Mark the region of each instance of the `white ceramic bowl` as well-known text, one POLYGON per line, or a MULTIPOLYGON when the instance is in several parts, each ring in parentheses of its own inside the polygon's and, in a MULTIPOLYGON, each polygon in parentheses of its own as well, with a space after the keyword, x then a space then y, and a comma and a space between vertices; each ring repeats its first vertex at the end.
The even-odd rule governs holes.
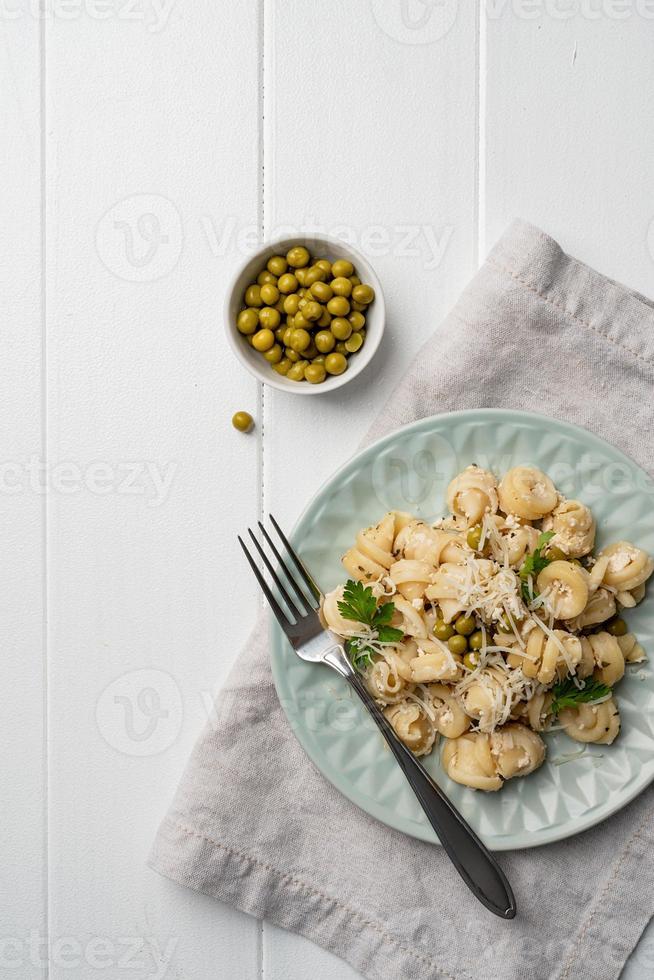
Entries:
POLYGON ((332 391, 354 380, 372 359, 380 343, 385 325, 385 304, 380 281, 367 259, 350 245, 337 239, 318 234, 311 236, 298 236, 280 239, 266 244, 250 257, 234 276, 227 290, 224 313, 226 334, 233 351, 245 368, 261 382, 275 388, 300 395, 314 395, 332 391), (313 257, 319 258, 323 257, 333 261, 340 258, 350 260, 362 282, 370 284, 374 288, 375 298, 366 313, 366 340, 361 350, 348 357, 348 368, 342 375, 330 376, 321 384, 316 385, 305 382, 293 382, 275 372, 259 352, 255 351, 236 327, 237 314, 243 307, 243 295, 247 286, 256 280, 258 273, 264 269, 269 258, 276 254, 284 254, 295 245, 305 245, 313 257))

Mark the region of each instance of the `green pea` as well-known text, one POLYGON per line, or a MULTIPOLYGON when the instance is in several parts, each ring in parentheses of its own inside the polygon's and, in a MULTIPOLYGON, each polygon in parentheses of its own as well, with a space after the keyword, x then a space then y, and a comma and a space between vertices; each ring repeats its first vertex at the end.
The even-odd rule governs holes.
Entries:
POLYGON ((271 283, 262 284, 260 291, 260 295, 263 302, 266 306, 273 306, 279 299, 280 293, 276 285, 271 283))
POLYGON ((280 362, 282 359, 282 349, 280 345, 276 343, 269 349, 263 353, 263 356, 269 363, 274 364, 280 362))
POLYGON ((353 289, 352 284, 348 278, 342 277, 336 277, 330 284, 334 294, 340 296, 349 297, 353 289))
POLYGON ((348 318, 354 330, 357 331, 361 329, 365 324, 365 317, 361 312, 354 311, 349 314, 348 318))
POLYGON ((345 372, 347 368, 347 359, 340 353, 330 353, 325 360, 325 368, 328 374, 333 375, 339 375, 345 372))
POLYGON ((269 329, 274 330, 278 327, 281 321, 280 313, 272 307, 266 306, 259 311, 259 322, 261 327, 265 327, 269 329))
POLYGON ((322 268, 317 266, 313 266, 307 270, 304 278, 306 287, 310 287, 318 281, 324 281, 326 274, 322 268))
POLYGON ((287 357, 283 357, 278 363, 272 365, 273 370, 280 375, 285 376, 288 372, 293 362, 287 357))
POLYGON ((475 551, 479 550, 482 532, 482 528, 481 525, 476 525, 469 529, 466 536, 466 540, 469 547, 475 551))
POLYGON ((447 640, 448 647, 453 654, 461 656, 466 653, 468 646, 466 636, 455 634, 447 640))
POLYGON ((300 354, 296 351, 289 347, 286 347, 284 352, 287 359, 293 363, 299 362, 300 358, 300 354))
POLYGON ((258 274, 257 278, 257 282, 260 286, 264 286, 266 284, 271 284, 276 285, 277 281, 277 277, 267 270, 263 270, 258 274))
POLYGON ((326 375, 326 370, 324 364, 318 363, 314 362, 309 364, 305 369, 305 379, 312 384, 319 384, 325 381, 326 375))
POLYGON ((463 664, 470 670, 474 670, 478 667, 479 663, 479 657, 473 653, 466 653, 463 659, 463 664))
POLYGON ((293 364, 287 373, 286 377, 290 380, 298 382, 304 380, 306 367, 308 366, 308 361, 300 360, 293 364))
MULTIPOLYGON (((336 317, 345 317, 350 311, 350 305, 348 301, 345 297, 336 295, 327 304, 327 311, 336 317)), ((250 305, 257 305, 255 304, 247 304, 250 305)))
POLYGON ((464 616, 462 615, 457 618, 454 625, 456 632, 461 635, 467 637, 475 631, 476 627, 476 622, 473 616, 464 616))
POLYGON ((352 297, 354 301, 361 304, 368 305, 373 301, 375 296, 373 288, 369 285, 365 284, 361 284, 353 287, 352 292, 352 297))
POLYGON ((337 340, 344 341, 350 337, 352 333, 352 327, 348 319, 338 316, 340 317, 334 317, 330 325, 331 331, 337 340))
POLYGON ((253 417, 248 412, 242 411, 237 411, 232 418, 232 423, 233 427, 242 432, 248 432, 252 427, 254 423, 253 417))
POLYGON ((317 301, 307 301, 306 305, 303 309, 303 314, 307 321, 314 322, 319 320, 323 312, 323 308, 317 301))
POLYGON ((287 271, 287 260, 282 255, 275 255, 270 258, 267 263, 267 270, 276 276, 281 276, 287 271))
POLYGON ((332 267, 330 262, 326 259, 318 259, 315 263, 315 265, 321 268, 326 272, 326 277, 332 275, 332 267))
POLYGON ((568 555, 558 547, 552 546, 547 549, 547 557, 553 561, 558 560, 568 560, 568 555))
POLYGON ((239 332, 245 335, 253 334, 256 330, 259 322, 259 318, 258 309, 250 308, 241 311, 238 315, 237 320, 237 328, 239 332))
POLYGON ((324 328, 330 326, 332 319, 331 315, 325 307, 322 314, 320 318, 317 322, 320 327, 324 328))
POLYGON ((261 307, 263 304, 261 297, 261 290, 259 285, 253 284, 246 289, 244 296, 245 305, 248 307, 261 307))
POLYGON ((299 311, 295 314, 294 325, 297 328, 306 329, 310 327, 310 322, 306 318, 302 312, 303 311, 299 311))
POLYGON ((322 281, 316 281, 311 287, 311 293, 315 298, 318 301, 323 304, 328 302, 333 296, 333 291, 332 286, 322 281))
POLYGON ((277 287, 280 292, 285 295, 294 293, 297 289, 299 284, 295 275, 291 273, 287 273, 281 275, 277 283, 277 287))
POLYGON ((300 297, 297 293, 292 293, 284 298, 284 311, 289 315, 295 315, 298 311, 299 307, 300 297))
POLYGON ((261 329, 252 337, 252 345, 258 352, 264 352, 272 348, 275 342, 275 336, 271 329, 261 329))
POLYGON ((483 645, 483 632, 480 630, 475 630, 468 638, 468 645, 471 650, 477 651, 481 649, 483 645))
POLYGON ((303 329, 299 329, 295 328, 292 332, 290 340, 290 345, 292 349, 298 352, 302 352, 306 350, 311 343, 311 336, 307 330, 303 329))
POLYGON ((335 345, 335 340, 334 335, 329 331, 323 330, 317 332, 314 337, 314 341, 319 352, 326 354, 332 351, 335 345))
POLYGON ((604 627, 605 631, 615 637, 624 636, 628 631, 628 627, 625 621, 620 617, 613 617, 604 627))
POLYGON ((345 342, 345 347, 349 353, 354 353, 362 347, 364 342, 364 338, 360 332, 354 332, 345 342))
POLYGON ((350 261, 342 259, 338 259, 332 265, 331 272, 335 278, 351 276, 354 272, 354 267, 350 261))
POLYGON ((296 246, 287 251, 286 258, 288 265, 294 268, 303 268, 309 263, 310 257, 309 251, 303 246, 296 246))
POLYGON ((445 642, 455 635, 455 631, 452 625, 444 623, 442 620, 437 620, 433 628, 433 633, 436 637, 438 639, 445 642))

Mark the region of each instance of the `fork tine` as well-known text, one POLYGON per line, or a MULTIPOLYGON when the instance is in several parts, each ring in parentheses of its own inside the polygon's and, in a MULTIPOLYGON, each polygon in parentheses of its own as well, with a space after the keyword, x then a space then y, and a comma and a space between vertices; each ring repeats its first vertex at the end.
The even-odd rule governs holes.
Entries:
POLYGON ((258 526, 275 557, 281 567, 299 599, 304 605, 307 611, 311 611, 314 608, 310 601, 297 583, 294 576, 288 567, 261 521, 258 521, 258 526))
POLYGON ((268 584, 258 568, 240 535, 238 535, 238 540, 253 571, 282 629, 286 631, 291 624, 288 618, 276 599, 268 584))
POLYGON ((271 522, 304 581, 316 601, 320 603, 321 597, 321 592, 318 586, 305 567, 292 547, 272 514, 268 514, 271 522))
POLYGON ((247 529, 250 537, 272 578, 274 583, 281 595, 292 615, 299 617, 303 617, 306 613, 303 607, 298 607, 298 605, 292 598, 282 582, 280 577, 275 571, 265 552, 251 529, 247 529))

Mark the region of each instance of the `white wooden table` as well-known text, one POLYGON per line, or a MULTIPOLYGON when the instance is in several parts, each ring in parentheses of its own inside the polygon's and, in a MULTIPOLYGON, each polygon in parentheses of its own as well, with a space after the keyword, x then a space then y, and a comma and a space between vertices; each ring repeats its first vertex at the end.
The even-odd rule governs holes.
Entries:
MULTIPOLYGON (((48 0, 2 0, 0 70, 2 211, 0 225, 3 322, 0 395, 2 539, 0 763, 8 804, 3 806, 0 971, 1 978, 173 977, 194 980, 347 980, 354 971, 313 945, 162 880, 143 865, 149 846, 210 703, 252 625, 259 599, 235 541, 235 531, 271 508, 289 526, 323 480, 346 458, 412 358, 514 214, 539 223, 579 257, 651 296, 654 291, 652 92, 654 88, 654 3, 647 0, 244 0, 48 0), (235 363, 222 337, 221 310, 226 276, 256 240, 287 229, 323 229, 350 239, 372 258, 385 284, 389 309, 388 337, 364 383, 308 402, 257 386, 235 363), (246 438, 229 427, 237 408, 256 415, 257 431, 246 438)), ((643 980, 654 973, 654 930, 626 969, 629 980, 643 980)))

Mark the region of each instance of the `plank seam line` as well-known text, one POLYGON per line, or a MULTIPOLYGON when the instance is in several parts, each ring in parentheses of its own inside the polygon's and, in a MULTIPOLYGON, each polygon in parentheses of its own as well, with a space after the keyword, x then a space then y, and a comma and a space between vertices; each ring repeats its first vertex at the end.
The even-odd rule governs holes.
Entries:
MULTIPOLYGON (((259 61, 259 179, 258 207, 259 207, 260 238, 262 245, 265 240, 266 227, 265 166, 266 160, 265 101, 266 97, 265 20, 265 0, 259 0, 257 11, 258 19, 259 61)), ((260 479, 260 513, 262 524, 265 519, 266 501, 265 478, 265 412, 266 404, 264 383, 260 383, 259 411, 260 419, 259 471, 260 479)), ((265 972, 264 946, 265 942, 265 924, 262 919, 257 931, 257 964, 259 977, 264 980, 265 972)))
POLYGON ((540 291, 508 267, 498 262, 489 256, 486 261, 495 268, 507 274, 525 288, 536 295, 543 301, 554 307, 579 324, 595 333, 613 345, 646 364, 651 368, 654 362, 618 341, 609 334, 604 332, 590 322, 574 314, 561 303, 540 291))
MULTIPOLYGON (((39 60, 40 82, 39 88, 40 114, 40 220, 41 242, 40 250, 41 270, 41 443, 42 462, 47 473, 48 447, 48 420, 47 416, 48 400, 47 375, 47 286, 46 282, 47 250, 46 238, 47 220, 47 129, 46 121, 47 101, 46 77, 46 16, 39 18, 39 60)), ((48 603, 49 593, 48 570, 48 495, 44 493, 41 508, 42 535, 41 552, 42 567, 41 598, 42 605, 43 711, 43 867, 42 871, 43 903, 43 928, 48 949, 50 936, 50 882, 49 867, 50 851, 49 802, 50 798, 49 771, 49 669, 48 646, 48 603)), ((48 980, 50 973, 49 955, 43 963, 43 980, 48 980)), ((44 9, 48 0, 42 0, 44 9)))
MULTIPOLYGON (((364 925, 370 927, 380 935, 384 941, 395 946, 402 951, 433 968, 442 976, 450 980, 459 980, 456 976, 442 969, 432 958, 425 954, 418 953, 387 932, 380 924, 363 916, 359 911, 351 906, 341 902, 332 896, 314 887, 293 874, 283 872, 272 865, 242 851, 221 843, 175 820, 174 826, 183 833, 212 845, 231 855, 261 868, 279 878, 281 882, 285 882, 295 885, 312 895, 332 904, 349 915, 360 920, 364 925)), ((473 980, 468 974, 463 973, 458 975, 465 980, 473 980)))

